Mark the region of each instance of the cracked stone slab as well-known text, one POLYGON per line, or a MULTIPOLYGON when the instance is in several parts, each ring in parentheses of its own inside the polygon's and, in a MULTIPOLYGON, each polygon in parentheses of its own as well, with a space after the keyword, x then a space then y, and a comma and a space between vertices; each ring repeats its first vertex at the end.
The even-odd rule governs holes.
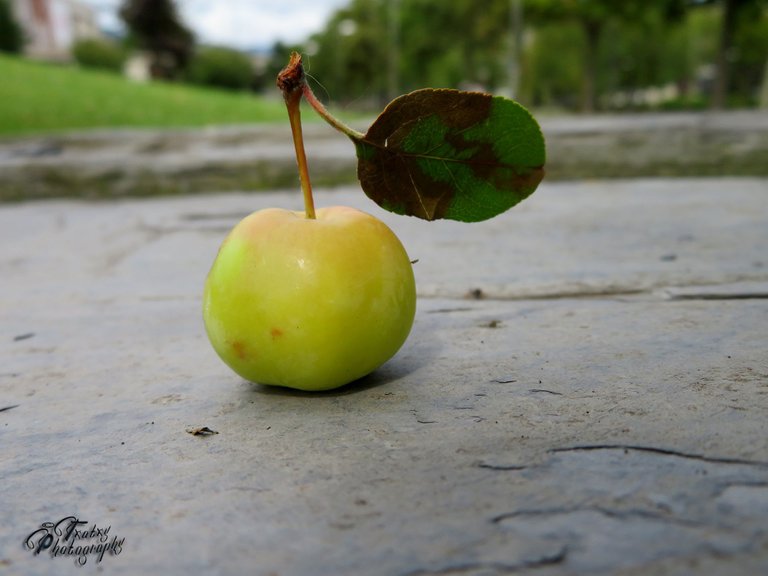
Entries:
POLYGON ((233 375, 216 357, 203 333, 200 305, 203 280, 226 230, 248 211, 269 205, 298 206, 298 194, 239 194, 107 203, 43 202, 0 207, 0 472, 4 518, 0 522, 0 566, 6 574, 79 574, 94 567, 24 549, 23 540, 44 522, 75 515, 126 539, 121 553, 98 565, 106 573, 338 575, 342 574, 401 575, 753 574, 768 572, 768 300, 759 296, 768 280, 764 265, 766 180, 755 179, 550 184, 502 218, 479 225, 431 224, 384 214, 351 189, 318 193, 318 205, 341 203, 365 207, 391 224, 415 259, 420 298, 413 334, 395 358, 356 385, 325 394, 299 393, 250 384, 233 375))
POLYGON ((675 300, 721 300, 744 299, 768 299, 768 282, 754 281, 747 281, 743 282, 725 283, 706 286, 691 286, 671 287, 661 290, 663 296, 675 300))

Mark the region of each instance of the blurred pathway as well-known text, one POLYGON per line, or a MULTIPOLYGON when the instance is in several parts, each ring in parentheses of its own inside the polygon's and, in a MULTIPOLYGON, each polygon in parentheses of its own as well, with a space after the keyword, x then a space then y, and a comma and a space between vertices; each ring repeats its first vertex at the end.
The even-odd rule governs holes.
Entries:
MULTIPOLYGON (((297 187, 297 174, 288 124, 214 128, 195 130, 144 130, 104 131, 0 140, 0 200, 54 197, 87 197, 148 196, 232 190, 259 190, 297 187)), ((718 176, 727 175, 768 176, 768 115, 763 110, 725 113, 683 113, 551 118, 541 119, 548 146, 547 180, 671 176, 718 176)), ((305 124, 308 153, 314 184, 328 186, 355 182, 356 160, 352 143, 321 122, 305 124)))

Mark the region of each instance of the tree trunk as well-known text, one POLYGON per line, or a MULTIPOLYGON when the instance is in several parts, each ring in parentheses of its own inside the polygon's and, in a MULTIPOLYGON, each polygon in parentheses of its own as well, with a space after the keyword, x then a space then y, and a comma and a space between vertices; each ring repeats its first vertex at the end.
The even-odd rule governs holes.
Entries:
POLYGON ((764 68, 763 76, 760 93, 759 100, 759 107, 763 109, 768 109, 768 58, 767 56, 764 68))
POLYGON ((716 73, 711 103, 712 109, 721 109, 725 107, 727 99, 730 80, 730 72, 729 59, 732 47, 736 19, 737 5, 740 0, 723 0, 723 10, 720 37, 720 43, 716 63, 716 73))
POLYGON ((595 111, 596 107, 596 85, 598 49, 602 28, 598 22, 587 20, 583 20, 586 41, 584 57, 584 75, 582 80, 581 111, 584 113, 591 113, 595 111))

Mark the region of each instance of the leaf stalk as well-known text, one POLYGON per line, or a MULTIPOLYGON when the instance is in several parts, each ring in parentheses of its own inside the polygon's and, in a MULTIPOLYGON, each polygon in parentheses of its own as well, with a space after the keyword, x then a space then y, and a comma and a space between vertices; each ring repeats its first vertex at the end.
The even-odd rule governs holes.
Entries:
POLYGON ((344 134, 354 141, 362 140, 366 135, 352 128, 333 116, 319 100, 317 99, 308 83, 305 80, 302 85, 302 91, 305 99, 310 105, 327 123, 340 132, 344 134))

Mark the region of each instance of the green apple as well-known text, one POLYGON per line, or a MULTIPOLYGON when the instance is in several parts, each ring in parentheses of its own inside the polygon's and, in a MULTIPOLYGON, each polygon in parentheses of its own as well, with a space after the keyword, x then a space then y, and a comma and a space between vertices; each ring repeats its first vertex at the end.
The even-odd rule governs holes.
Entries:
POLYGON ((208 337, 221 359, 239 375, 253 382, 313 391, 332 389, 349 383, 373 371, 393 356, 406 340, 414 320, 416 301, 414 275, 409 257, 395 234, 382 222, 373 216, 349 207, 329 207, 318 210, 314 219, 303 213, 274 208, 254 212, 236 225, 223 242, 207 278, 204 291, 204 320, 208 337))

